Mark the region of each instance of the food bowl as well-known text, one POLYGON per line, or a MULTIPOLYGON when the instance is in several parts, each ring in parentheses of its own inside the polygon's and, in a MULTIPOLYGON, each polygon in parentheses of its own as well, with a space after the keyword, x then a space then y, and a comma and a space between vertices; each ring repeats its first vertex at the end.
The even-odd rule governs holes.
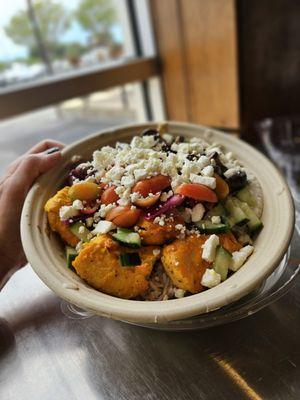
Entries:
POLYGON ((80 155, 86 159, 91 158, 93 151, 105 145, 113 145, 117 141, 129 141, 132 136, 137 135, 147 127, 156 127, 158 123, 149 123, 128 125, 102 131, 64 148, 62 160, 56 168, 40 178, 29 192, 24 205, 21 222, 21 233, 23 246, 30 264, 44 283, 60 297, 77 306, 98 315, 135 323, 160 323, 187 318, 221 308, 243 297, 259 286, 263 280, 267 278, 279 264, 288 248, 294 227, 294 207, 289 189, 281 175, 271 162, 253 147, 230 135, 202 126, 173 122, 168 122, 168 131, 172 134, 188 137, 200 137, 210 142, 217 142, 233 153, 257 178, 262 188, 264 199, 264 206, 262 218, 264 228, 255 242, 255 251, 242 268, 221 284, 211 289, 185 298, 151 302, 121 299, 99 292, 88 285, 66 266, 65 256, 61 242, 55 234, 49 231, 44 205, 48 198, 54 195, 66 176, 70 160, 73 155, 80 155))

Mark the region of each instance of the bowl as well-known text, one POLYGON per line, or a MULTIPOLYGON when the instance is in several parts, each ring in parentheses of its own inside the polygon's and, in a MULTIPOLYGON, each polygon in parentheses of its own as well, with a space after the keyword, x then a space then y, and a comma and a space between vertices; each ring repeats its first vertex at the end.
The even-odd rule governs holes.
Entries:
POLYGON ((258 179, 262 188, 264 199, 264 206, 262 218, 264 228, 255 242, 255 251, 243 266, 227 280, 212 289, 184 298, 165 301, 150 302, 120 299, 95 290, 83 281, 73 272, 67 268, 62 244, 56 235, 49 231, 44 205, 50 196, 54 195, 62 183, 67 172, 70 160, 73 155, 80 155, 87 159, 91 157, 94 150, 105 145, 113 145, 117 141, 129 141, 132 136, 137 135, 147 127, 155 127, 162 122, 134 124, 105 130, 76 142, 64 149, 61 162, 57 167, 41 177, 30 190, 24 204, 21 221, 21 234, 24 250, 31 266, 44 283, 60 297, 73 304, 94 314, 125 321, 137 323, 160 323, 187 318, 216 310, 238 300, 255 289, 276 269, 286 252, 292 237, 294 225, 294 208, 292 198, 288 187, 280 173, 268 159, 254 148, 233 136, 202 126, 168 121, 169 132, 187 137, 201 137, 210 142, 216 142, 226 147, 227 151, 231 151, 258 179))

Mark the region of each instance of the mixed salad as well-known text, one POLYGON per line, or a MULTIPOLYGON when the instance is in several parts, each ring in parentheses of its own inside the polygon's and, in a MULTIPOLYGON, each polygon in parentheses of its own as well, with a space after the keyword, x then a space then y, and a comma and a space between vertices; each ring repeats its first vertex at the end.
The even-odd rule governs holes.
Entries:
POLYGON ((261 188, 256 178, 240 164, 231 152, 227 152, 219 145, 197 137, 187 140, 181 136, 173 136, 163 128, 151 128, 132 138, 130 143, 117 143, 114 147, 106 146, 94 152, 91 161, 80 162, 69 171, 67 184, 52 197, 45 205, 50 228, 59 234, 66 246, 67 265, 91 286, 105 293, 126 299, 165 300, 187 296, 218 285, 241 267, 254 250, 253 241, 263 227, 260 217, 262 213, 263 201, 261 188))

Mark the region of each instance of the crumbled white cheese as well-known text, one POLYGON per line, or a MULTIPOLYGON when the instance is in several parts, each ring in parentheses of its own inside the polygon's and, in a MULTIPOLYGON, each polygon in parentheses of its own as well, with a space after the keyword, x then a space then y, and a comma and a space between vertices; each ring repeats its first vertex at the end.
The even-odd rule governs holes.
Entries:
POLYGON ((74 209, 81 210, 84 208, 83 204, 81 200, 76 199, 75 201, 74 199, 72 206, 74 209))
POLYGON ((144 179, 146 176, 147 178, 147 170, 145 169, 136 169, 133 171, 135 179, 137 180, 144 179))
POLYGON ((133 176, 131 175, 127 175, 129 176, 123 176, 121 179, 121 185, 122 185, 126 188, 130 188, 135 184, 135 180, 133 176))
POLYGON ((174 291, 174 296, 179 299, 179 298, 183 298, 185 295, 186 291, 184 290, 179 288, 175 288, 174 291))
POLYGON ((180 230, 184 228, 184 225, 180 224, 176 224, 175 227, 176 230, 180 230))
POLYGON ((210 165, 206 166, 206 167, 202 169, 201 174, 206 177, 212 177, 214 174, 214 169, 212 165, 210 165))
POLYGON ((192 222, 197 222, 201 220, 202 219, 205 212, 205 208, 204 208, 203 204, 199 203, 193 207, 191 214, 191 218, 192 222))
POLYGON ((165 140, 165 142, 169 145, 171 145, 174 140, 174 139, 173 135, 165 133, 165 134, 162 135, 163 140, 165 140))
POLYGON ((98 222, 94 229, 91 233, 94 235, 101 234, 105 234, 112 230, 116 228, 116 227, 113 223, 109 221, 102 220, 98 222))
POLYGON ((216 286, 221 283, 221 275, 216 272, 212 269, 206 269, 206 270, 202 277, 201 281, 201 285, 206 287, 211 288, 216 286))
POLYGON ((130 194, 130 199, 132 203, 134 203, 141 198, 141 196, 138 192, 134 192, 130 194))
POLYGON ((219 244, 219 238, 217 235, 213 234, 208 238, 202 246, 203 251, 202 254, 202 259, 203 259, 209 262, 213 262, 215 258, 216 254, 216 249, 219 244))
POLYGON ((73 217, 78 215, 80 211, 72 206, 62 206, 59 211, 59 216, 62 221, 67 220, 73 217))
POLYGON ((229 268, 231 270, 235 272, 236 271, 244 264, 246 260, 252 253, 254 249, 254 247, 250 245, 247 245, 239 250, 232 253, 232 263, 229 268))
POLYGON ((153 254, 155 257, 160 255, 161 251, 158 249, 154 249, 153 252, 153 254))
POLYGON ((226 172, 225 170, 224 175, 227 179, 230 178, 240 171, 240 168, 236 167, 234 168, 229 168, 226 172))
POLYGON ((78 233, 81 234, 82 234, 86 231, 85 230, 84 226, 80 226, 78 229, 78 233))
POLYGON ((197 163, 201 169, 201 170, 207 166, 210 165, 210 159, 206 156, 202 155, 197 162, 197 163))
POLYGON ((220 224, 221 222, 221 217, 219 216, 212 216, 211 218, 211 222, 214 224, 220 224))
POLYGON ((192 210, 189 208, 183 208, 185 209, 181 212, 181 216, 183 217, 185 223, 187 223, 191 222, 191 216, 192 210))
POLYGON ((212 189, 215 189, 216 187, 216 179, 213 177, 207 177, 201 176, 194 174, 190 174, 190 181, 194 183, 201 184, 208 187, 212 189))
POLYGON ((92 227, 94 221, 93 217, 88 217, 90 218, 87 218, 85 222, 87 227, 92 227))

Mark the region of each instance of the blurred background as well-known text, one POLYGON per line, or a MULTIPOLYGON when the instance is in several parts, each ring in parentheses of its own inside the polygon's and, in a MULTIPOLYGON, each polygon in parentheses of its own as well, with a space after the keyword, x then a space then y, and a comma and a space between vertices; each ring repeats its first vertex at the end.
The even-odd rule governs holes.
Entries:
POLYGON ((289 0, 30 0, 0 1, 0 172, 18 155, 42 138, 52 137, 67 143, 106 127, 131 122, 158 119, 172 119, 209 125, 240 136, 266 152, 283 169, 295 193, 299 193, 300 99, 300 2, 289 0))

